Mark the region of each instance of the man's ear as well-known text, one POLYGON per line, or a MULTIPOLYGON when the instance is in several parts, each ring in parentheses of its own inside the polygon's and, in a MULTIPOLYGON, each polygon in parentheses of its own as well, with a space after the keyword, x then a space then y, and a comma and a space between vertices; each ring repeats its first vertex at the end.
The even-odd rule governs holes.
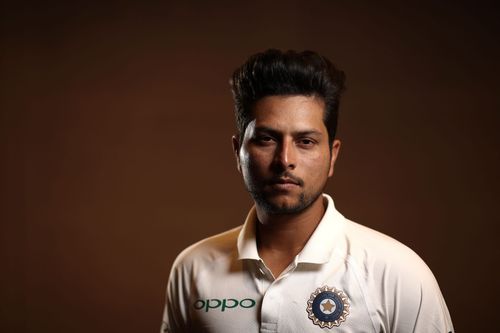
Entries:
POLYGON ((336 161, 340 150, 341 142, 340 140, 336 139, 335 139, 332 144, 331 151, 330 167, 329 170, 328 177, 330 177, 333 175, 334 171, 334 165, 336 161))
POLYGON ((232 141, 233 151, 236 159, 237 169, 240 173, 241 171, 241 167, 239 153, 240 148, 240 144, 239 140, 236 135, 233 135, 232 137, 232 141))

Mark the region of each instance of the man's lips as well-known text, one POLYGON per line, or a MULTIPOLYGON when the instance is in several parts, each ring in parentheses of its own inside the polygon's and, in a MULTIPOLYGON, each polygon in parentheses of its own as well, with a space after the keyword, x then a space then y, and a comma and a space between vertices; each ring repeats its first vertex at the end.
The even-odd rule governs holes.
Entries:
POLYGON ((300 179, 296 177, 292 177, 289 175, 284 175, 286 176, 278 177, 274 178, 269 182, 271 186, 279 188, 284 188, 284 189, 288 188, 292 188, 298 186, 302 186, 304 182, 300 179))
POLYGON ((293 179, 289 178, 281 178, 276 180, 272 183, 277 184, 288 184, 299 185, 299 182, 293 179))

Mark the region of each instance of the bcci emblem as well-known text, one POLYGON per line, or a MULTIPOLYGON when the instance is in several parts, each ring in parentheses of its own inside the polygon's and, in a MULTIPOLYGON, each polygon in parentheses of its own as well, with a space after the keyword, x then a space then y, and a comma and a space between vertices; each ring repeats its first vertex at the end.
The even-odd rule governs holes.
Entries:
POLYGON ((346 318, 349 313, 349 301, 344 292, 333 287, 324 286, 317 289, 311 294, 310 298, 307 302, 307 307, 308 317, 312 320, 314 324, 319 326, 322 328, 331 328, 339 325, 346 320, 346 318))

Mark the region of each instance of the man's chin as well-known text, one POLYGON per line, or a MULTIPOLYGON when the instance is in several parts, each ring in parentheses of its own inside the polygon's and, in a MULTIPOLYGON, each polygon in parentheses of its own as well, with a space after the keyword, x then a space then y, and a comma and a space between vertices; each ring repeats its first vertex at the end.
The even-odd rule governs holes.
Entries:
POLYGON ((301 197, 295 199, 291 198, 276 197, 270 198, 254 198, 257 204, 262 208, 268 213, 277 215, 294 214, 299 213, 308 207, 310 205, 306 201, 303 196, 299 196, 301 197))

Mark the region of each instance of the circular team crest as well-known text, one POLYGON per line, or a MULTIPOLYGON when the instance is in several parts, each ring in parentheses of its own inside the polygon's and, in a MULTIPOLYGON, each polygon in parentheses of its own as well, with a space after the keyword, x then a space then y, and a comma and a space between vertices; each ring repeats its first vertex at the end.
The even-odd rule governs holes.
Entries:
POLYGON ((346 318, 349 313, 349 301, 344 292, 333 287, 324 286, 319 288, 318 288, 311 294, 310 298, 307 302, 307 307, 308 317, 312 320, 314 324, 319 326, 322 328, 331 328, 339 325, 346 320, 346 318))

